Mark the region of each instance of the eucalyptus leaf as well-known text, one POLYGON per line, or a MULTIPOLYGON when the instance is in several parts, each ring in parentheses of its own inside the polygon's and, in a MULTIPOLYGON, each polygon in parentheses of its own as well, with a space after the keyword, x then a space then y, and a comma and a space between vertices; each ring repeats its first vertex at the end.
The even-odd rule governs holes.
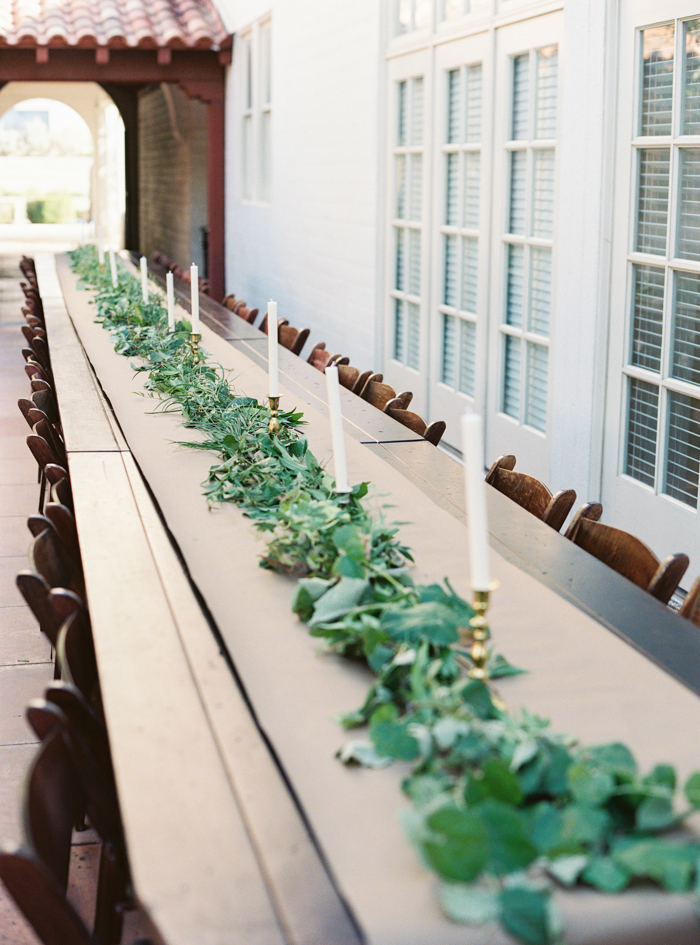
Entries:
POLYGON ((443 883, 440 888, 440 898, 443 909, 448 917, 457 922, 474 925, 482 924, 497 919, 499 912, 499 893, 495 890, 491 890, 463 884, 443 883))
POLYGON ((548 945, 552 940, 548 897, 546 893, 542 893, 528 888, 511 887, 501 890, 499 901, 499 916, 501 924, 511 934, 528 945, 548 945))

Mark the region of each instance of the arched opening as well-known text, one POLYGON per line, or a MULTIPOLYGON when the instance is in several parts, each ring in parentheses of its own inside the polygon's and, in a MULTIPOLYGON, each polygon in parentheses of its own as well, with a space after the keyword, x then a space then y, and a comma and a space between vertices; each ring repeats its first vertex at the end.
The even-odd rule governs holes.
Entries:
POLYGON ((10 82, 0 90, 0 247, 6 251, 24 251, 24 243, 46 248, 66 249, 98 233, 105 244, 119 249, 125 245, 124 226, 126 203, 124 125, 118 108, 110 96, 95 82, 10 82))

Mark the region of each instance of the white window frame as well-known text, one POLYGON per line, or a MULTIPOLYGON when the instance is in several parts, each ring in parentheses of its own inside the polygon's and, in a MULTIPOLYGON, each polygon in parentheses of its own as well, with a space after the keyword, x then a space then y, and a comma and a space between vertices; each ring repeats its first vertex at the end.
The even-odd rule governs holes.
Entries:
POLYGON ((272 45, 272 18, 268 16, 257 21, 237 35, 236 40, 239 65, 240 159, 239 195, 242 202, 268 204, 271 198, 271 155, 272 87, 271 65, 272 45))

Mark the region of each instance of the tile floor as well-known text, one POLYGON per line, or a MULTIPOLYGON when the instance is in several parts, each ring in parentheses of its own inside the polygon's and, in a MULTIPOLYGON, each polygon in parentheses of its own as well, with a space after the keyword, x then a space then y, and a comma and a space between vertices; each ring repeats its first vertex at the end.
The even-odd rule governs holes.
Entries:
MULTIPOLYGON (((42 696, 44 688, 54 675, 49 643, 41 635, 36 622, 16 588, 15 577, 18 571, 28 566, 27 554, 31 537, 26 525, 27 517, 36 510, 38 502, 37 467, 26 445, 28 427, 17 407, 18 398, 31 396, 21 351, 25 343, 19 328, 24 322, 21 310, 23 296, 20 286, 19 256, 0 254, 0 845, 15 844, 21 841, 20 799, 24 775, 36 749, 36 741, 24 718, 26 702, 42 696)), ((74 834, 69 897, 85 920, 90 926, 99 849, 99 843, 93 830, 74 834)), ((0 883, 0 945, 38 945, 39 941, 0 883)), ((146 936, 155 939, 144 914, 127 913, 122 943, 136 942, 146 936)))

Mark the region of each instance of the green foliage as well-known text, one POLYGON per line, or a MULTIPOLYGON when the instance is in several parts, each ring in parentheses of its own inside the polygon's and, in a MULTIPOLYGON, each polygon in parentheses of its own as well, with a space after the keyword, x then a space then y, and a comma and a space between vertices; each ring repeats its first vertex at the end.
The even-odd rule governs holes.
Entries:
MULTIPOLYGON (((440 877, 442 909, 455 921, 478 924, 496 919, 513 937, 529 945, 549 945, 561 940, 561 921, 551 899, 552 883, 568 887, 578 884, 615 894, 635 882, 652 882, 672 892, 688 892, 699 887, 700 841, 660 836, 700 807, 700 772, 689 776, 681 794, 688 807, 681 811, 675 770, 663 763, 643 777, 629 749, 620 743, 580 747, 572 737, 553 732, 549 722, 523 711, 518 718, 505 712, 489 686, 464 674, 470 655, 459 641, 475 612, 449 585, 415 586, 406 568, 412 557, 398 537, 398 528, 367 508, 368 483, 356 485, 349 496, 340 496, 298 430, 303 418, 296 410, 281 412, 279 436, 268 435, 269 408, 235 391, 223 369, 193 354, 186 320, 167 333, 165 311, 155 296, 144 306, 138 280, 123 276, 116 291, 98 265, 92 247, 74 252, 74 265, 85 283, 95 286, 97 314, 121 354, 138 359, 134 369, 145 374, 144 389, 159 400, 157 409, 180 411, 185 426, 199 430, 203 440, 190 446, 219 454, 203 488, 209 503, 236 501, 268 541, 261 565, 299 577, 291 606, 312 634, 341 656, 365 662, 375 675, 363 704, 338 718, 346 729, 366 725, 368 738, 348 741, 337 753, 344 764, 378 768, 397 762, 407 769, 402 788, 411 805, 402 820, 424 863, 440 877)), ((491 679, 523 672, 492 650, 487 665, 491 679)))
POLYGON ((73 222, 75 215, 72 196, 67 193, 53 193, 41 198, 27 200, 27 217, 31 223, 57 224, 73 222))

